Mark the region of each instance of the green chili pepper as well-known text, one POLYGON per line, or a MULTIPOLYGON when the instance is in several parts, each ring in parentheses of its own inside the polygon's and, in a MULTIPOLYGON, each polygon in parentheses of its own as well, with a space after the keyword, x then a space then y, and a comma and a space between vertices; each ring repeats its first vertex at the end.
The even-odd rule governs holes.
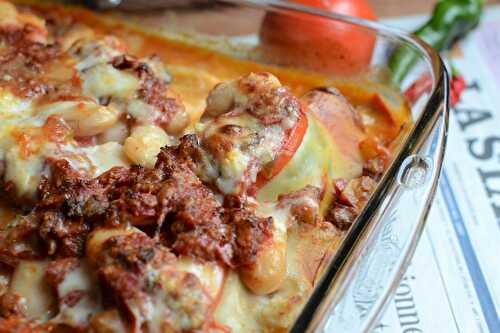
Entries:
MULTIPOLYGON (((477 26, 479 22, 483 7, 484 0, 440 0, 436 5, 433 11, 431 18, 414 33, 438 51, 441 51, 450 47, 457 40, 462 37, 477 26)), ((395 51, 390 60, 389 67, 392 72, 392 79, 395 84, 400 83, 418 60, 418 55, 413 49, 406 47, 401 47, 395 51)))

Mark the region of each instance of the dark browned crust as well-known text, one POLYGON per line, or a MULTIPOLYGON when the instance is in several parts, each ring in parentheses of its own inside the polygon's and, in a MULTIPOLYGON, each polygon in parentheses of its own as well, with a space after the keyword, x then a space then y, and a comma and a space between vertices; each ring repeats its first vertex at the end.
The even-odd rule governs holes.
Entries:
POLYGON ((127 168, 114 168, 96 178, 89 178, 81 175, 64 160, 48 161, 51 171, 50 178, 44 177, 39 188, 39 202, 28 216, 20 218, 18 223, 11 228, 0 233, 3 242, 0 261, 13 266, 19 259, 47 257, 80 257, 84 255, 85 241, 91 230, 97 226, 116 227, 132 224, 147 231, 178 255, 190 256, 200 260, 218 261, 232 267, 249 264, 253 261, 259 249, 272 235, 272 219, 258 217, 248 208, 225 208, 216 199, 214 192, 202 183, 193 171, 197 165, 191 156, 197 151, 196 139, 192 136, 184 136, 179 146, 163 148, 159 155, 155 167, 150 169, 134 166, 127 168), (15 250, 19 242, 26 243, 26 251, 20 253, 15 250))
POLYGON ((334 183, 334 199, 329 209, 325 218, 341 230, 348 230, 360 213, 376 186, 376 181, 368 176, 362 176, 349 181, 341 180, 336 180, 334 183))
MULTIPOLYGON (((18 222, 0 233, 1 246, 0 262, 14 267, 20 259, 51 258, 44 278, 57 296, 60 306, 73 307, 88 294, 76 289, 65 295, 57 295, 57 288, 67 275, 81 264, 79 257, 84 257, 86 239, 91 231, 97 228, 114 228, 132 225, 147 231, 109 237, 101 246, 93 267, 99 279, 105 307, 119 309, 123 321, 133 330, 140 330, 143 325, 148 325, 145 315, 141 315, 139 305, 158 300, 160 292, 165 294, 160 300, 173 307, 164 322, 178 332, 186 317, 192 330, 202 328, 209 321, 213 301, 195 275, 177 270, 175 265, 178 256, 191 257, 199 261, 214 261, 233 268, 252 264, 260 251, 272 239, 273 219, 259 217, 241 202, 226 208, 216 200, 215 193, 201 182, 194 172, 196 168, 197 142, 195 136, 184 136, 178 147, 165 147, 160 153, 155 167, 150 169, 137 166, 126 168, 115 168, 96 178, 83 177, 64 160, 48 160, 51 170, 50 177, 44 177, 39 187, 39 201, 29 215, 19 218, 18 222), (24 252, 16 251, 20 243, 24 244, 24 252)), ((19 318, 11 325, 28 325, 21 302, 7 295, 0 305, 0 309, 10 318, 19 318)))
POLYGON ((5 318, 13 316, 14 317, 24 317, 26 314, 26 306, 22 297, 17 294, 9 292, 7 292, 0 296, 0 315, 5 318))
POLYGON ((163 323, 171 327, 172 331, 189 331, 201 328, 208 317, 212 300, 203 289, 198 278, 192 274, 178 271, 173 264, 176 258, 168 249, 146 235, 141 233, 133 233, 131 234, 111 237, 104 243, 97 259, 97 272, 108 300, 118 306, 130 327, 135 331, 145 329, 150 324, 142 318, 147 316, 141 313, 145 306, 150 302, 158 301, 170 311, 164 311, 163 323), (184 316, 188 321, 180 319, 184 316))
POLYGON ((129 235, 118 236, 112 237, 104 243, 97 259, 99 277, 106 287, 104 290, 108 297, 119 303, 125 302, 129 299, 136 297, 136 295, 143 287, 145 276, 149 265, 154 269, 158 269, 165 265, 172 264, 175 260, 175 256, 166 248, 159 245, 156 241, 141 233, 134 233, 129 235))
POLYGON ((280 207, 289 207, 292 220, 290 223, 307 223, 315 225, 321 222, 322 218, 321 218, 319 209, 321 198, 321 189, 314 186, 308 185, 301 189, 278 197, 280 207), (311 203, 315 204, 312 207, 311 203))
POLYGON ((285 119, 292 119, 297 118, 301 106, 299 100, 291 92, 288 88, 283 86, 269 91, 261 91, 248 107, 248 112, 255 117, 260 120, 263 124, 267 126, 280 123, 285 119), (272 107, 273 112, 269 112, 268 109, 264 109, 263 107, 272 107))
POLYGON ((29 25, 25 25, 21 27, 13 26, 0 28, 0 41, 6 45, 0 50, 0 86, 7 86, 16 94, 20 97, 27 98, 31 98, 47 94, 55 89, 53 85, 40 78, 44 73, 44 66, 62 53, 58 44, 48 45, 35 40, 31 37, 37 28, 29 25))
POLYGON ((156 121, 159 126, 163 127, 167 127, 173 117, 179 113, 185 113, 184 107, 180 100, 174 95, 169 87, 169 81, 164 78, 159 78, 145 62, 141 61, 134 57, 129 55, 121 55, 113 59, 111 63, 116 69, 133 71, 140 78, 140 87, 138 93, 138 97, 161 112, 161 116, 156 121))

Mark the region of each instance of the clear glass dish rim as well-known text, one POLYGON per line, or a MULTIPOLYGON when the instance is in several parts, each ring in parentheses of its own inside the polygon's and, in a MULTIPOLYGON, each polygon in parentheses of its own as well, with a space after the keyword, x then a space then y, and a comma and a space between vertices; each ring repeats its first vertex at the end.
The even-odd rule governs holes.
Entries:
POLYGON ((287 11, 289 16, 291 12, 310 14, 312 16, 317 16, 336 21, 344 22, 352 25, 370 30, 376 31, 377 35, 382 35, 410 45, 420 52, 424 57, 428 64, 432 69, 432 85, 431 97, 438 89, 437 85, 440 81, 440 76, 444 73, 446 73, 446 69, 439 55, 431 46, 414 34, 398 28, 385 25, 377 21, 373 21, 346 15, 330 12, 317 8, 281 0, 219 0, 217 1, 249 7, 255 7, 262 10, 278 12, 287 11))
MULTIPOLYGON (((438 53, 430 46, 415 35, 396 28, 390 27, 375 21, 370 21, 354 17, 328 12, 323 10, 294 3, 277 0, 221 0, 225 2, 270 11, 280 11, 304 13, 350 24, 373 31, 377 34, 398 41, 404 45, 408 45, 416 49, 424 59, 429 67, 432 80, 432 89, 420 115, 415 121, 414 126, 401 149, 358 218, 351 228, 331 261, 328 265, 319 283, 314 288, 313 292, 290 331, 300 333, 313 330, 328 312, 317 314, 319 306, 329 306, 324 304, 341 285, 336 280, 345 268, 351 252, 356 247, 362 246, 367 237, 364 233, 369 226, 379 223, 380 219, 371 219, 376 216, 377 207, 383 204, 384 200, 396 191, 396 180, 399 169, 405 158, 416 152, 429 136, 437 122, 441 119, 441 145, 439 149, 437 164, 438 176, 443 162, 448 123, 449 95, 449 81, 446 68, 438 53)), ((402 262, 401 269, 406 266, 413 253, 424 226, 425 220, 417 222, 415 234, 410 239, 411 244, 405 253, 401 254, 402 262)), ((428 200, 432 199, 437 186, 438 178, 433 179, 433 192, 428 200)), ((380 309, 382 309, 389 296, 388 292, 382 296, 383 300, 380 309)), ((398 281, 391 281, 388 290, 394 290, 398 281)), ((430 203, 426 209, 425 216, 429 209, 430 203)))

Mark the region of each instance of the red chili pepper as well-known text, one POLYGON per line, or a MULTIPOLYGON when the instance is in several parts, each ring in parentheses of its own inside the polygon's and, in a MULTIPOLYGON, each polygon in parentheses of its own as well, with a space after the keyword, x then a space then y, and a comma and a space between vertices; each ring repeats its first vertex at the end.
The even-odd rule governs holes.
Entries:
POLYGON ((425 73, 412 84, 404 93, 408 101, 411 105, 415 104, 418 99, 425 93, 429 92, 432 88, 432 79, 429 74, 425 73))
MULTIPOLYGON (((432 87, 432 81, 430 75, 424 73, 420 78, 415 81, 404 93, 409 103, 412 105, 425 93, 429 92, 432 87)), ((452 76, 450 86, 450 103, 453 108, 459 102, 462 95, 466 87, 466 82, 464 77, 454 68, 452 71, 452 76)))
POLYGON ((466 87, 466 83, 464 77, 458 73, 454 73, 452 77, 450 91, 451 105, 452 107, 456 105, 459 102, 462 95, 466 87))

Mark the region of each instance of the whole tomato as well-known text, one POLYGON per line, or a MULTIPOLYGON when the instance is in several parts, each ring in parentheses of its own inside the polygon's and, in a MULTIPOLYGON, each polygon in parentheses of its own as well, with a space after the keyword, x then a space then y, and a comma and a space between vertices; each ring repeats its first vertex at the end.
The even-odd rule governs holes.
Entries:
MULTIPOLYGON (((366 69, 371 60, 376 39, 375 35, 370 31, 361 29, 353 25, 302 13, 292 15, 276 12, 268 12, 265 17, 261 27, 260 38, 265 57, 270 61, 283 65, 299 65, 315 70, 326 71, 332 74, 349 74, 358 73, 366 69)), ((374 12, 366 0, 293 0, 293 2, 322 9, 331 12, 372 20, 376 19, 374 12)))

